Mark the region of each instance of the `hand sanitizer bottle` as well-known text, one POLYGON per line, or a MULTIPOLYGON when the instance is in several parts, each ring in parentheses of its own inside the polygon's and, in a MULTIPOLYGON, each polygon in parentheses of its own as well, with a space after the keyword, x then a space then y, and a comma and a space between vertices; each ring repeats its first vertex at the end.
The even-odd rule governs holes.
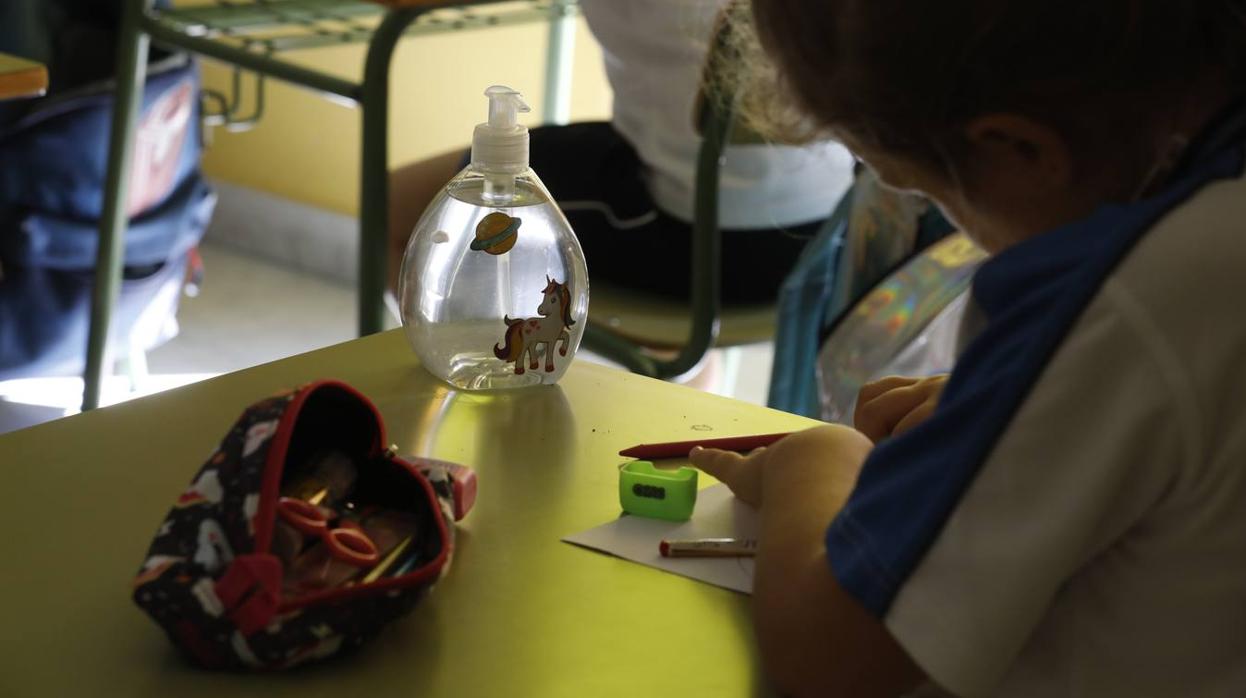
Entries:
POLYGON ((470 164, 445 186, 422 215, 406 248, 400 276, 399 297, 404 331, 425 369, 458 388, 474 390, 553 384, 564 374, 581 340, 587 318, 589 287, 584 255, 570 225, 530 166, 528 129, 516 123, 516 113, 530 111, 518 92, 503 86, 491 86, 484 93, 489 99, 489 119, 474 129, 470 164))

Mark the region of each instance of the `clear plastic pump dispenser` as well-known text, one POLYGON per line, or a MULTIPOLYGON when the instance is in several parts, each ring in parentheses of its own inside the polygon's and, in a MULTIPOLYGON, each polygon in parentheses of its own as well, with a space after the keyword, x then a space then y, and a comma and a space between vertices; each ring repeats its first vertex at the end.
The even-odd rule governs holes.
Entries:
POLYGON ((528 131, 517 122, 517 113, 529 111, 518 92, 503 86, 492 86, 484 93, 489 99, 489 120, 475 127, 470 164, 445 186, 422 215, 407 246, 400 275, 399 296, 404 332, 423 365, 433 374, 459 388, 471 390, 506 388, 555 383, 565 372, 579 346, 587 316, 589 293, 587 272, 582 251, 572 229, 528 163, 528 131))

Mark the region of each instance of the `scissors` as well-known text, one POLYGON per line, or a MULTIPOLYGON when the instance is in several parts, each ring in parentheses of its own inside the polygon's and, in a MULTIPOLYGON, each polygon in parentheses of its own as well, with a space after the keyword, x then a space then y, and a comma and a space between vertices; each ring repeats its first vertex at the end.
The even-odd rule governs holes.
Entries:
POLYGON ((317 538, 323 543, 332 558, 357 567, 369 567, 376 564, 380 557, 377 547, 356 522, 342 520, 337 528, 330 528, 330 515, 313 501, 290 497, 282 497, 278 500, 277 511, 282 520, 301 533, 317 538))

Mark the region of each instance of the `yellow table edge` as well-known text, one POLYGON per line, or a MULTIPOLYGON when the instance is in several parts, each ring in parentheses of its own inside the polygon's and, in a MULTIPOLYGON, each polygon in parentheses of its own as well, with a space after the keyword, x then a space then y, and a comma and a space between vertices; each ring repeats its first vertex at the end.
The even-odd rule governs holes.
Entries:
POLYGON ((38 534, 10 536, 3 549, 10 563, 0 578, 0 595, 12 600, 1 650, 11 667, 0 673, 0 695, 126 695, 233 696, 382 695, 630 698, 636 695, 634 651, 644 654, 646 684, 652 694, 740 698, 768 694, 754 646, 745 596, 562 543, 561 538, 618 516, 617 451, 638 442, 788 431, 817 422, 578 360, 557 386, 481 394, 455 391, 424 372, 398 329, 208 380, 191 386, 0 436, 0 458, 12 496, 0 512, 0 528, 38 534), (349 659, 270 677, 198 671, 179 659, 155 625, 128 599, 129 584, 162 517, 245 405, 283 387, 330 376, 349 382, 377 403, 399 451, 455 460, 476 467, 481 483, 476 507, 461 524, 451 571, 425 602, 349 659), (65 657, 73 657, 73 671, 64 671, 65 657))

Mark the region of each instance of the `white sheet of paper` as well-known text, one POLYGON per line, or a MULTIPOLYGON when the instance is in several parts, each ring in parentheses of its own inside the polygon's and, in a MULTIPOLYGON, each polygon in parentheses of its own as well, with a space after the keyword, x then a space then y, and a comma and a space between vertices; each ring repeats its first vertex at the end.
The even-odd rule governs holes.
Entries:
POLYGON ((717 484, 699 491, 694 514, 691 520, 680 523, 634 516, 621 516, 613 521, 583 532, 563 537, 563 541, 607 553, 638 563, 750 595, 753 585, 754 562, 752 558, 664 558, 658 553, 661 540, 708 538, 756 538, 759 528, 757 512, 736 499, 725 485, 717 484))

